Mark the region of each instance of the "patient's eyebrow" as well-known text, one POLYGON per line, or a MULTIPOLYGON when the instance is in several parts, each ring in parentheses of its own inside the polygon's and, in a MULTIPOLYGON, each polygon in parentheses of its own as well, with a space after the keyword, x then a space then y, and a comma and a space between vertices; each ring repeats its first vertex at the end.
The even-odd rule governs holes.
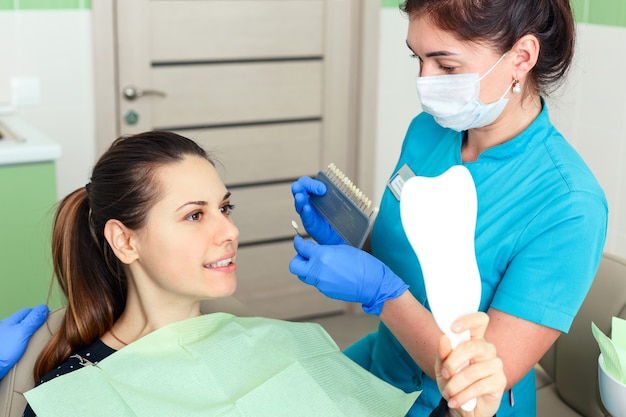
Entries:
POLYGON ((208 202, 199 200, 200 201, 190 201, 185 203, 176 209, 175 211, 178 211, 186 207, 186 206, 193 205, 204 206, 208 205, 208 202))
MULTIPOLYGON (((187 206, 191 205, 204 206, 208 205, 208 201, 198 200, 196 201, 189 201, 185 203, 176 209, 177 212, 187 206)), ((231 197, 231 192, 227 192, 223 197, 221 201, 223 202, 224 201, 231 197)))

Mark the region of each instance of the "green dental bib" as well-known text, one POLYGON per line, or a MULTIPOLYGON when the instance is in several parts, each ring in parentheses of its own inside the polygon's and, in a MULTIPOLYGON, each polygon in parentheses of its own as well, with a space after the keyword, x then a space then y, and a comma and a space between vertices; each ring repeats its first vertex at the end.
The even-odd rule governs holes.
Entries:
POLYGON ((420 393, 407 394, 377 378, 344 356, 326 332, 318 324, 289 322, 262 318, 240 318, 224 313, 215 313, 172 324, 155 331, 111 355, 94 366, 89 366, 56 378, 26 393, 26 399, 39 417, 90 416, 226 416, 230 417, 325 416, 404 416, 420 393))

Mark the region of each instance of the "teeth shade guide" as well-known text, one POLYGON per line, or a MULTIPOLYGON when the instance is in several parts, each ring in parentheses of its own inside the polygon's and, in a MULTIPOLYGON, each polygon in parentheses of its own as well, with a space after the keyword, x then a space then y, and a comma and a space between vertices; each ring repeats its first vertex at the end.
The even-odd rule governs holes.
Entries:
POLYGON ((375 208, 371 208, 372 201, 333 163, 330 163, 324 173, 333 183, 338 184, 342 192, 352 200, 359 209, 368 214, 369 218, 375 212, 375 208))
POLYGON ((316 179, 325 183, 327 187, 327 193, 323 196, 310 195, 310 202, 315 208, 329 223, 335 230, 348 244, 360 248, 364 244, 372 224, 371 218, 377 209, 372 206, 372 201, 332 162, 325 171, 321 171, 317 174, 316 179))

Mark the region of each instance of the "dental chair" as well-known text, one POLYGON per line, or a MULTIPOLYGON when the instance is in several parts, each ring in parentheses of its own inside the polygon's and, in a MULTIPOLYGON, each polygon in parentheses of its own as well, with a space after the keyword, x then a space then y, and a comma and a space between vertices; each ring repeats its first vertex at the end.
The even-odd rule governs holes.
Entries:
POLYGON ((603 408, 599 392, 598 377, 598 358, 600 350, 591 330, 592 320, 605 334, 610 335, 612 316, 626 318, 626 260, 604 253, 593 283, 568 333, 561 335, 535 368, 537 388, 537 417, 607 417, 611 415, 603 408))
MULTIPOLYGON (((60 308, 49 315, 46 321, 34 334, 30 340, 26 351, 22 358, 0 382, 0 417, 21 417, 26 405, 26 400, 23 393, 33 388, 34 383, 32 374, 35 362, 40 352, 52 335, 59 327, 65 312, 65 308, 60 308)), ((201 306, 202 313, 225 312, 242 317, 254 315, 240 302, 233 297, 204 301, 201 306)))

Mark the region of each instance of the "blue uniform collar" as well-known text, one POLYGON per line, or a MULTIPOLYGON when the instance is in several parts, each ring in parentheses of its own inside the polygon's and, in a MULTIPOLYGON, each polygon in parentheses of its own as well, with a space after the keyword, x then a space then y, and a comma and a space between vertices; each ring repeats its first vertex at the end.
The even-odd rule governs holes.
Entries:
MULTIPOLYGON (((535 147, 544 141, 544 140, 554 128, 550 122, 547 107, 543 98, 541 100, 542 110, 534 121, 522 132, 517 136, 504 143, 488 149, 482 152, 476 162, 510 159, 524 153, 528 150, 535 147)), ((462 140, 465 133, 460 136, 462 140)))

